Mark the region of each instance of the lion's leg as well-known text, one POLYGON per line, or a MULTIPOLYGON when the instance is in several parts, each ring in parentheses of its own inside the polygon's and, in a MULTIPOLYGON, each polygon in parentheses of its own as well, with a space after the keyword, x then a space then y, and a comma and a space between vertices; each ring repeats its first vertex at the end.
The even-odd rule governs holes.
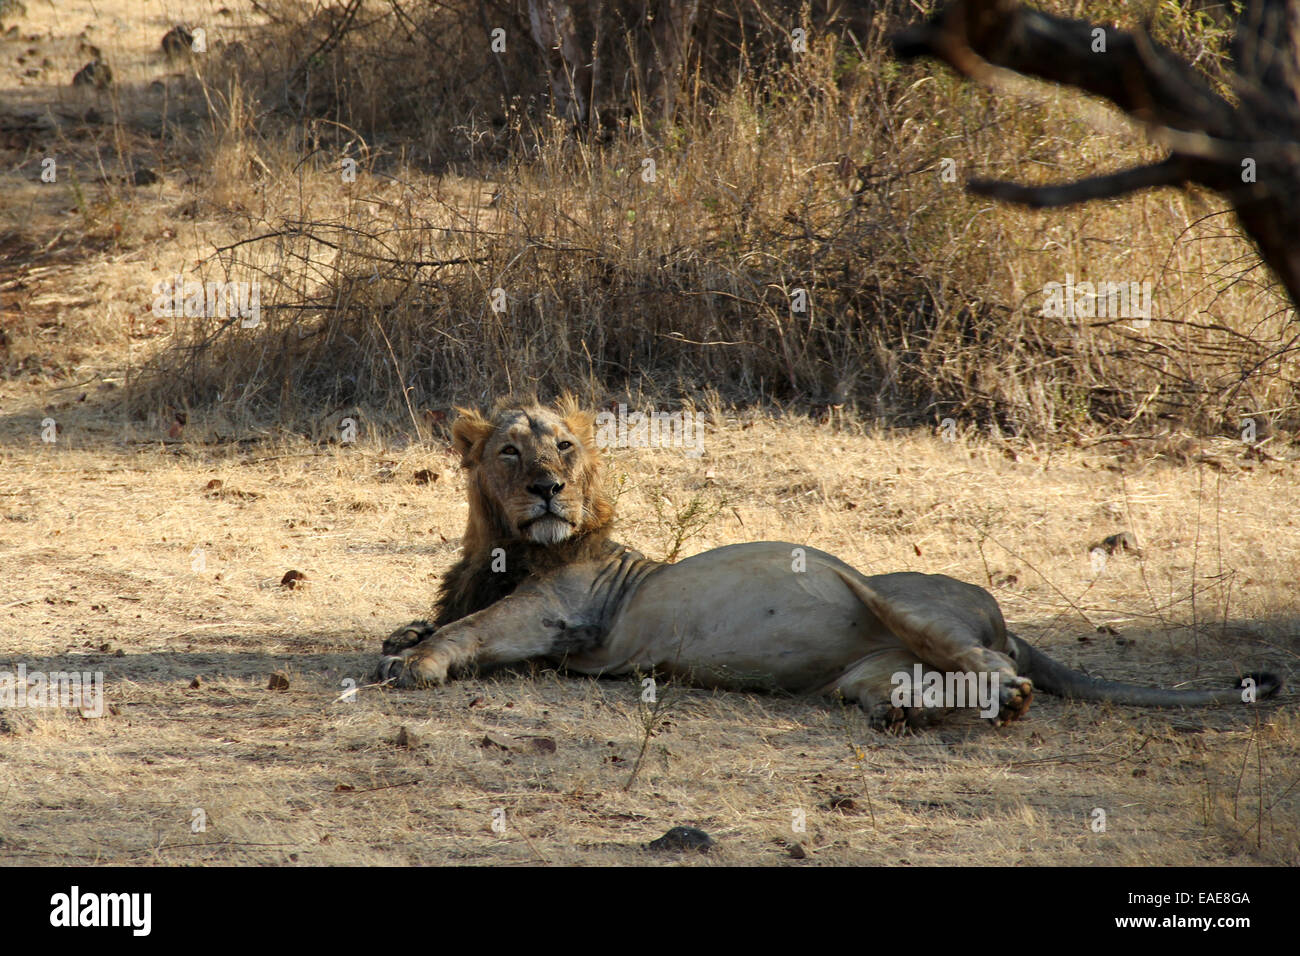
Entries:
POLYGON ((869 579, 838 572, 847 585, 906 648, 929 667, 948 674, 992 675, 997 679, 998 711, 994 721, 999 724, 1019 718, 1028 708, 1032 695, 1032 682, 1017 674, 1015 663, 1010 654, 1001 613, 994 598, 982 589, 941 575, 881 575, 869 579))
MULTIPOLYGON (((433 631, 418 643, 403 647, 381 659, 375 678, 405 687, 443 683, 449 677, 477 667, 485 668, 577 652, 591 647, 603 637, 604 629, 571 619, 558 608, 553 597, 541 593, 527 594, 518 592, 480 611, 433 631)), ((399 631, 394 646, 421 632, 417 622, 399 631)))
POLYGON ((824 691, 833 697, 856 703, 866 714, 873 729, 895 733, 907 728, 919 729, 935 722, 951 711, 950 707, 924 706, 922 701, 912 699, 912 694, 900 692, 899 687, 908 686, 917 664, 924 666, 922 661, 904 648, 891 648, 874 652, 854 663, 824 691))

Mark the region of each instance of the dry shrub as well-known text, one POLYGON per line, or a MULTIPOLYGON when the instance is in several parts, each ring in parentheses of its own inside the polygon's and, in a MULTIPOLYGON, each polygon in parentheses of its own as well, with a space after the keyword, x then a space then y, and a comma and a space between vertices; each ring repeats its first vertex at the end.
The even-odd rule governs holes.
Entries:
MULTIPOLYGON (((248 172, 263 199, 246 241, 221 251, 211 264, 215 276, 261 280, 264 313, 257 329, 226 319, 184 320, 178 347, 159 355, 138 397, 141 404, 231 402, 239 413, 291 420, 358 402, 392 415, 518 387, 575 388, 594 396, 629 390, 664 401, 714 388, 725 400, 855 404, 888 421, 913 423, 945 418, 1034 436, 1175 422, 1213 432, 1249 413, 1295 425, 1295 345, 1285 300, 1213 198, 1166 190, 1062 212, 1028 213, 967 196, 960 184, 970 174, 1040 181, 1074 178, 1154 156, 1136 132, 1074 93, 1039 89, 1005 106, 934 67, 902 68, 887 53, 899 13, 883 3, 850 24, 794 6, 743 4, 712 17, 673 125, 650 129, 640 121, 636 86, 609 100, 618 122, 582 138, 538 109, 545 82, 534 50, 520 41, 493 64, 478 4, 402 5, 347 16, 348 2, 314 13, 288 2, 275 6, 268 35, 295 30, 310 38, 250 87, 262 101, 285 95, 299 116, 276 137, 270 110, 244 136, 279 142, 283 151, 248 172), (1067 278, 1153 284, 1152 320, 1047 317, 1044 287, 1067 278), (417 63, 393 53, 403 32, 428 38, 437 55, 417 63), (790 56, 786 28, 811 23, 808 52, 790 56), (400 139, 404 155, 442 166, 436 178, 392 157, 400 139), (360 161, 356 182, 341 181, 339 162, 349 154, 360 161)), ((1214 70, 1225 50, 1229 29, 1206 14, 1163 3, 1154 10, 1157 37, 1214 70)), ((220 157, 242 148, 228 124, 212 146, 220 157)))

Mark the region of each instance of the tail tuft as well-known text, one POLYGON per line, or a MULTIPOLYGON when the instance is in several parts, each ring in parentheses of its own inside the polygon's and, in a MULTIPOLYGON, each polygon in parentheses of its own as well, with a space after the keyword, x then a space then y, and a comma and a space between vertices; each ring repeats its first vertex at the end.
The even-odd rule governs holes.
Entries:
POLYGON ((1256 692, 1256 700, 1262 700, 1274 696, 1284 687, 1284 680, 1277 675, 1266 672, 1251 672, 1242 677, 1235 686, 1239 689, 1245 689, 1248 681, 1253 681, 1256 692))

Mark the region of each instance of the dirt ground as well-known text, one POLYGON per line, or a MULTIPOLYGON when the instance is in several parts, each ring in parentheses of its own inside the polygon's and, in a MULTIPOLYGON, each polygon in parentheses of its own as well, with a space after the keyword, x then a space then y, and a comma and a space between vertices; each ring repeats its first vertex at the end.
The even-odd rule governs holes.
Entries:
MULTIPOLYGON (((0 499, 0 668, 103 672, 108 710, 97 719, 71 709, 8 711, 0 741, 0 847, 9 862, 197 863, 648 863, 663 859, 639 848, 674 825, 701 826, 721 843, 702 863, 790 863, 789 845, 801 843, 809 864, 1172 864, 1298 862, 1297 722, 1292 695, 1258 709, 1167 712, 1063 702, 1039 695, 1027 720, 999 731, 965 716, 936 731, 894 738, 868 730, 859 715, 826 702, 670 687, 642 766, 632 780, 646 722, 638 681, 573 678, 540 668, 412 692, 367 687, 340 701, 351 680, 363 686, 383 635, 427 609, 437 577, 453 560, 465 512, 460 475, 441 447, 401 446, 401 438, 322 448, 284 441, 245 449, 143 439, 70 408, 58 442, 41 443, 34 414, 5 418, 0 499), (280 584, 289 569, 306 575, 294 589, 280 584), (268 689, 273 671, 288 676, 288 689, 268 689)), ((686 551, 756 538, 806 542, 838 554, 866 572, 923 569, 992 585, 1014 629, 1066 661, 1105 677, 1206 687, 1246 669, 1267 668, 1296 682, 1295 580, 1300 489, 1290 465, 1192 466, 994 447, 921 435, 883 436, 796 421, 731 419, 710 428, 700 461, 667 449, 614 452, 608 472, 621 491, 619 536, 661 557, 669 546, 674 515, 695 498, 720 511, 686 551), (1143 552, 1113 555, 1096 574, 1087 545, 1122 527, 1135 530, 1143 552)))
MULTIPOLYGON (((1160 711, 1036 699, 1026 721, 998 730, 970 716, 925 733, 891 737, 867 729, 860 714, 826 701, 660 687, 663 708, 647 715, 638 681, 577 679, 538 667, 412 692, 365 686, 385 634, 428 610, 439 575, 453 562, 465 519, 463 481, 441 438, 425 441, 400 425, 368 426, 347 446, 197 415, 184 426, 128 419, 116 401, 141 359, 166 342, 168 327, 148 321, 149 285, 239 230, 159 153, 149 110, 163 118, 185 91, 184 75, 153 51, 175 14, 170 4, 104 0, 30 7, 0 56, 17 79, 4 118, 4 237, 0 249, 0 320, 44 346, 9 365, 0 393, 0 670, 102 672, 106 708, 101 717, 74 707, 0 710, 0 861, 12 864, 231 864, 1160 865, 1300 864, 1300 725, 1293 689, 1257 708, 1160 711), (50 138, 101 178, 42 191, 37 146, 50 138), (113 94, 68 86, 92 42, 112 55, 120 82, 113 94), (676 825, 700 826, 719 842, 711 854, 655 854, 641 846, 676 825), (119 177, 144 164, 161 172, 158 183, 127 190, 119 177), (128 114, 136 125, 93 121, 128 114)), ((793 415, 714 409, 698 461, 667 448, 609 452, 606 477, 618 492, 618 538, 662 559, 693 502, 710 518, 684 540, 682 555, 737 541, 772 539, 812 544, 868 572, 938 571, 990 587, 1017 633, 1092 675, 1166 686, 1214 686, 1261 668, 1300 683, 1300 619, 1294 596, 1300 561, 1300 479, 1287 448, 1249 457, 1240 443, 1166 440, 1035 447, 959 431, 954 438, 793 415), (1095 561, 1090 545, 1127 529, 1141 547, 1095 561)))

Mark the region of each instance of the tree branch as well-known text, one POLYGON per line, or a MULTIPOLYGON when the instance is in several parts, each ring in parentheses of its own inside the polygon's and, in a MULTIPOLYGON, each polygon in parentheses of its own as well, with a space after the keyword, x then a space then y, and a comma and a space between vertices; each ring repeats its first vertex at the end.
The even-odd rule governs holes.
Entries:
POLYGON ((1198 74, 1144 35, 1046 14, 1020 5, 1014 0, 956 0, 940 10, 924 25, 901 31, 894 39, 895 54, 906 60, 929 55, 947 63, 963 75, 980 80, 984 62, 1029 76, 1077 88, 1106 99, 1140 120, 1177 129, 1203 131, 1220 138, 1238 138, 1233 106, 1213 92, 1198 74), (1093 52, 1100 29, 1105 52, 1093 52))
POLYGON ((1183 161, 1171 157, 1161 162, 1135 167, 1118 172, 1089 178, 1066 184, 1043 186, 1029 186, 997 180, 972 179, 967 182, 967 189, 976 194, 1038 208, 1060 207, 1090 200, 1115 198, 1142 189, 1164 186, 1180 186, 1189 179, 1183 161))
POLYGON ((1287 290, 1294 305, 1300 306, 1300 0, 1247 0, 1233 49, 1240 106, 1223 99, 1194 68, 1151 40, 1145 31, 1131 32, 1050 15, 1020 5, 1016 0, 951 0, 924 24, 898 32, 892 42, 899 58, 935 57, 965 76, 992 85, 997 67, 1098 95, 1150 127, 1156 140, 1172 149, 1162 162, 1061 185, 1035 187, 985 180, 971 180, 967 188, 978 194, 1037 207, 1056 207, 1093 199, 1112 198, 1145 188, 1196 183, 1219 192, 1231 202, 1241 224, 1287 290))

